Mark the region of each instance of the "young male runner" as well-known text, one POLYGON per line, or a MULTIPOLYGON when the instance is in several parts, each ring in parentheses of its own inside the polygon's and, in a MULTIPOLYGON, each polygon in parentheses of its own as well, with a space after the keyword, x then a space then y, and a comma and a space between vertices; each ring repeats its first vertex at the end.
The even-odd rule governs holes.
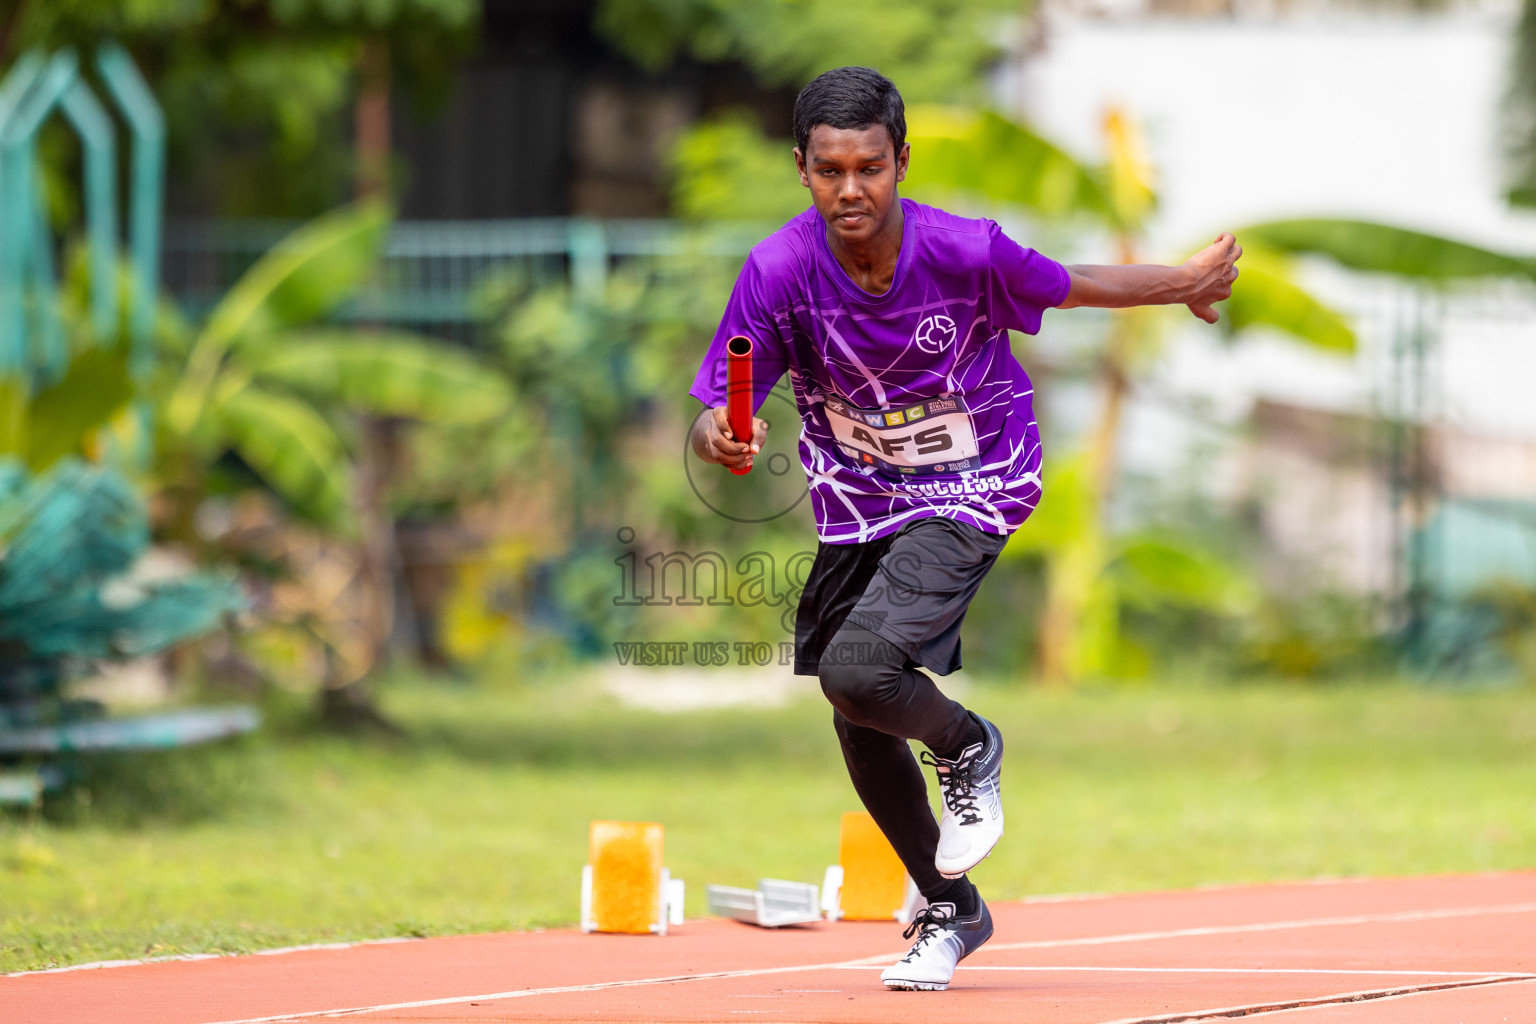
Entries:
POLYGON ((966 873, 990 853, 1004 830, 999 790, 1002 737, 991 723, 944 696, 922 669, 945 675, 960 667, 960 626, 968 604, 1010 535, 1041 498, 1041 455, 1030 381, 1009 349, 1008 330, 1038 333, 1045 308, 1185 304, 1207 323, 1218 319, 1211 304, 1229 296, 1241 249, 1228 233, 1180 266, 1063 266, 1007 238, 993 221, 964 219, 896 196, 909 159, 902 99, 892 83, 868 68, 844 67, 823 73, 804 88, 794 106, 795 161, 814 204, 752 250, 690 393, 706 406, 692 426, 691 443, 702 459, 732 467, 752 464, 767 428, 758 418, 751 443, 732 437, 726 419, 725 345, 738 334, 754 341, 754 409, 787 370, 802 421, 800 442, 820 543, 798 607, 795 672, 819 675, 854 787, 929 903, 905 934, 917 938, 909 954, 881 975, 890 989, 945 989, 958 962, 991 937, 991 916, 966 873), (937 772, 944 808, 936 824, 909 738, 928 747, 921 760, 937 772))

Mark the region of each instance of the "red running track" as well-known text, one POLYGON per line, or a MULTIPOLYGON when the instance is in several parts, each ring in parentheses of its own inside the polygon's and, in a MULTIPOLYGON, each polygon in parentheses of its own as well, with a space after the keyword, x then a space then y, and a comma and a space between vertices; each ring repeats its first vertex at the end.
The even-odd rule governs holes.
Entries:
POLYGON ((895 925, 838 923, 771 932, 720 920, 691 921, 665 938, 578 934, 568 930, 456 937, 0 976, 0 1020, 7 1024, 217 1024, 352 1020, 378 1022, 610 1021, 931 1022, 936 1011, 965 1024, 1138 1024, 1254 1018, 1305 1024, 1483 1024, 1536 1022, 1536 872, 1479 876, 1324 882, 995 904, 996 936, 962 965, 947 993, 886 992, 877 974, 906 947, 895 925))

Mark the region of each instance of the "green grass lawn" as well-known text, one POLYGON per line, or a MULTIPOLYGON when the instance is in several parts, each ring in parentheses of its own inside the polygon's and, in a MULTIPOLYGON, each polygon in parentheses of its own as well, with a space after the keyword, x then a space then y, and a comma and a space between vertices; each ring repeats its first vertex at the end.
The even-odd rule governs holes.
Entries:
MULTIPOLYGON (((835 854, 838 813, 857 806, 819 698, 780 709, 662 715, 622 709, 583 686, 545 683, 515 692, 407 680, 388 687, 385 706, 410 732, 410 740, 389 743, 318 736, 280 715, 264 735, 242 743, 102 766, 89 786, 64 797, 47 811, 0 814, 0 971, 182 952, 231 952, 307 942, 550 926, 574 922, 589 819, 612 817, 665 822, 668 866, 689 883, 689 913, 701 913, 705 883, 751 884, 762 875, 816 881, 835 854)), ((1001 724, 1009 745, 1004 783, 1009 835, 974 877, 989 898, 1351 875, 1393 875, 1536 867, 1536 698, 1529 689, 1457 693, 1395 685, 1312 688, 1170 686, 1063 693, 977 685, 966 700, 1001 724)))

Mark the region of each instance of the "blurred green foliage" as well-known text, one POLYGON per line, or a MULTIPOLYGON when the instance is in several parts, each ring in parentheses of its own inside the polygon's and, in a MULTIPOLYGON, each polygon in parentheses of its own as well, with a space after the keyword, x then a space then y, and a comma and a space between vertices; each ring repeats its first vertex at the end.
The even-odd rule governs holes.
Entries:
POLYGON ((1397 662, 1388 636, 1384 633, 1379 603, 1357 595, 1322 589, 1302 594, 1270 593, 1242 625, 1241 641, 1230 664, 1235 672, 1319 681, 1394 671, 1397 662))
POLYGON ((1245 248, 1240 268, 1240 285, 1234 287, 1232 295, 1224 304, 1224 315, 1218 326, 1229 340, 1254 327, 1270 327, 1296 338, 1306 339, 1314 348, 1347 354, 1355 350, 1357 339, 1349 320, 1298 284, 1292 261, 1264 249, 1261 242, 1251 242, 1246 231, 1240 239, 1245 248))
POLYGON ((898 78, 904 96, 911 100, 978 99, 986 86, 982 70, 1003 51, 999 41, 1026 11, 1017 0, 910 0, 897 4, 876 0, 603 0, 596 16, 596 28, 645 67, 659 70, 685 55, 704 62, 740 62, 765 83, 797 87, 828 68, 851 64, 869 66, 898 78))
MULTIPOLYGON (((179 206, 231 215, 310 216, 332 207, 350 195, 353 166, 348 115, 366 39, 386 44, 392 81, 422 103, 445 92, 458 56, 467 53, 479 25, 480 0, 11 0, 0 16, 0 68, 27 49, 72 46, 88 52, 104 39, 116 39, 130 50, 165 110, 173 174, 194 191, 179 198, 179 206)), ((59 135, 49 143, 60 156, 69 150, 59 135)), ((54 187, 68 195, 67 179, 55 179, 54 187)))
POLYGON ((1297 219, 1262 223, 1244 229, 1243 238, 1274 251, 1289 254, 1315 254, 1325 256, 1350 270, 1395 276, 1417 282, 1440 284, 1461 280, 1499 278, 1536 278, 1536 257, 1512 255, 1434 235, 1386 224, 1347 219, 1297 219))
MULTIPOLYGON (((1201 657, 1231 658, 1235 651, 1229 639, 1213 628, 1200 635, 1184 635, 1178 624, 1191 613, 1203 614, 1208 623, 1235 622, 1253 611, 1261 598, 1253 567, 1233 551, 1223 549, 1185 520, 1142 518, 1130 528, 1111 532, 1098 525, 1103 513, 1091 488, 1086 454, 1080 453, 1053 459, 1048 486, 1048 497, 1006 547, 998 569, 1008 572, 1021 562, 1038 561, 1046 567, 1048 583, 1067 590, 1080 618, 1069 632, 1067 656, 1074 678, 1144 679, 1152 674, 1154 662, 1166 665, 1170 656, 1188 662, 1201 657), (1179 653, 1126 627, 1139 618, 1144 635, 1148 625, 1160 626, 1163 633, 1180 633, 1186 649, 1179 653)), ((1036 634, 1031 645, 1016 651, 1022 661, 1040 640, 1036 634)))
POLYGON ((297 229, 252 266, 209 313, 201 331, 184 346, 180 358, 163 359, 159 380, 159 463, 161 480, 182 498, 178 520, 185 530, 205 489, 208 470, 226 451, 233 451, 297 511, 331 527, 346 527, 353 520, 353 459, 348 442, 349 414, 365 413, 454 423, 483 421, 499 415, 508 405, 505 383, 471 355, 425 337, 405 333, 309 326, 311 321, 335 311, 372 274, 389 220, 388 209, 375 201, 341 209, 297 229))
POLYGON ((800 183, 792 155, 793 141, 766 138, 751 115, 735 110, 693 126, 682 134, 670 153, 671 212, 690 221, 703 222, 724 220, 761 221, 777 225, 810 205, 809 191, 800 183))
POLYGON ((1025 125, 990 110, 938 105, 914 105, 908 112, 908 137, 913 151, 907 177, 907 188, 937 194, 981 196, 992 204, 1003 203, 1045 218, 1089 219, 1113 227, 1126 227, 1125 218, 1116 206, 1107 171, 1079 160, 1025 125))
MULTIPOLYGON (((645 68, 662 69, 685 57, 706 62, 740 62, 764 85, 798 87, 827 69, 848 64, 868 65, 895 79, 906 102, 976 102, 984 99, 987 69, 1005 51, 1001 41, 1020 31, 1029 7, 1012 0, 914 0, 896 5, 870 0, 603 0, 596 15, 596 28, 645 68)), ((752 114, 727 110, 684 130, 671 151, 673 212, 693 220, 765 220, 779 223, 810 205, 789 154, 794 140, 766 138, 752 114)))
POLYGON ((590 513, 608 507, 636 486, 649 459, 672 457, 636 441, 658 420, 670 424, 684 413, 689 367, 701 335, 712 332, 718 312, 714 300, 729 288, 736 268, 726 261, 685 253, 673 257, 635 262, 618 268, 596 290, 564 283, 536 287, 517 273, 487 283, 483 299, 494 323, 494 355, 511 381, 520 415, 532 417, 531 431, 542 443, 535 473, 562 466, 560 507, 570 509, 578 534, 590 513))
POLYGON ((124 353, 108 348, 92 348, 75 355, 62 378, 30 394, 18 375, 0 379, 0 456, 11 455, 19 457, 34 471, 42 471, 67 454, 80 454, 95 432, 125 407, 134 392, 124 353))
POLYGON ((1512 665, 1520 679, 1536 679, 1536 590, 1505 580, 1496 580, 1489 583, 1472 596, 1469 604, 1491 620, 1486 636, 1508 665, 1512 665))
MULTIPOLYGON (((721 256, 715 229, 705 227, 682 239, 677 250, 662 257, 629 260, 616 268, 598 288, 538 283, 516 272, 487 282, 479 299, 494 325, 487 355, 511 384, 510 414, 484 426, 426 426, 413 433, 412 477, 399 491, 443 505, 502 499, 530 548, 495 544, 460 569, 459 585, 475 593, 454 601, 453 622, 477 636, 496 628, 521 651, 538 642, 523 626, 562 633, 574 652, 589 655, 620 639, 781 639, 787 582, 776 581, 777 600, 735 602, 738 581, 721 581, 734 603, 724 606, 627 605, 617 560, 685 549, 692 555, 716 552, 730 571, 748 550, 770 551, 780 567, 811 540, 804 516, 789 516, 747 526, 716 514, 692 489, 709 489, 723 470, 702 464, 686 450, 686 432, 699 407, 687 392, 740 262, 721 256), (473 613, 476 603, 497 609, 491 621, 473 613)), ((796 500, 774 476, 758 473, 730 480, 736 508, 788 508, 796 500)), ((488 657, 497 643, 466 638, 466 648, 488 657)), ((794 424, 779 422, 775 436, 788 448, 795 435, 794 424)), ((785 477, 803 494, 798 467, 785 477)), ((677 569, 669 584, 678 593, 677 569)))

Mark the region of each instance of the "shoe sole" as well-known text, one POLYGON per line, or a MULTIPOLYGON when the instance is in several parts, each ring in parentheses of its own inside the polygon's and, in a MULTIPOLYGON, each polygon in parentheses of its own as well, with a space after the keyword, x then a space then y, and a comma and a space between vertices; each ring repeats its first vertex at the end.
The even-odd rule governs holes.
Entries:
POLYGON ((995 850, 997 843, 1001 841, 1003 833, 999 833, 998 840, 981 857, 964 869, 952 873, 939 869, 935 865, 941 876, 947 879, 955 879, 963 877, 991 855, 995 850))

